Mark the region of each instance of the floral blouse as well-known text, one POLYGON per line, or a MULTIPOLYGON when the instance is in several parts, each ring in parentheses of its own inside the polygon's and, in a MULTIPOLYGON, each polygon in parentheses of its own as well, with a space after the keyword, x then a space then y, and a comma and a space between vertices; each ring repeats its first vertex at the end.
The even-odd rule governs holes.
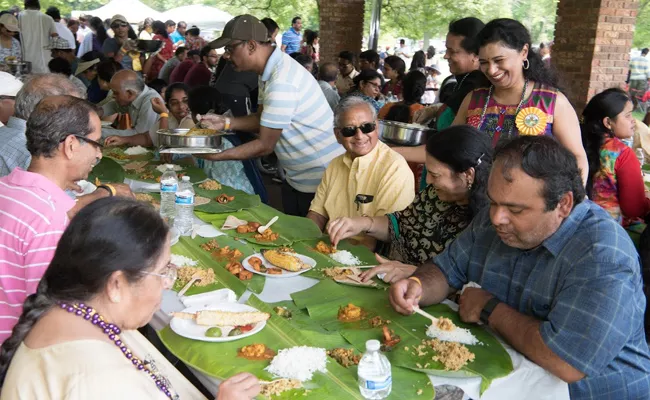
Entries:
POLYGON ((430 260, 444 250, 469 224, 473 217, 469 206, 462 206, 440 200, 433 186, 429 185, 416 196, 412 204, 404 210, 387 215, 389 219, 390 247, 387 256, 391 259, 414 265, 420 265, 430 260))
POLYGON ((14 38, 11 39, 11 48, 0 47, 0 62, 4 63, 7 57, 11 56, 16 58, 16 61, 20 60, 22 57, 20 42, 14 38))

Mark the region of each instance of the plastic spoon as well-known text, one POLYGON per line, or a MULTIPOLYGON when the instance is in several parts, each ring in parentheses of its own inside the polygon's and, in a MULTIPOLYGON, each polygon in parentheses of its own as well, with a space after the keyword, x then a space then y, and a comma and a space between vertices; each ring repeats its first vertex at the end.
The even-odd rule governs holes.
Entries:
POLYGON ((417 306, 414 306, 413 308, 414 312, 419 314, 425 317, 430 319, 432 322, 432 324, 437 325, 439 319, 422 310, 417 306))
POLYGON ((200 281, 201 279, 199 275, 193 275, 191 279, 178 293, 178 297, 182 297, 196 281, 200 281))
POLYGON ((276 222, 279 218, 278 216, 274 216, 269 222, 269 223, 263 226, 258 227, 258 233, 263 234, 270 226, 276 222))

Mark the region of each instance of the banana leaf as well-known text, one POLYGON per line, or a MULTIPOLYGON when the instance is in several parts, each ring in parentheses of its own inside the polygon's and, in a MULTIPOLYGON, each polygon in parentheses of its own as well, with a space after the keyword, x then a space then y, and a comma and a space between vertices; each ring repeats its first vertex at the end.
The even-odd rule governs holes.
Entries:
POLYGON ((222 214, 211 214, 200 212, 195 213, 199 218, 206 222, 213 224, 217 229, 221 229, 228 215, 232 215, 243 220, 250 222, 257 222, 261 224, 266 224, 275 216, 280 216, 278 220, 271 228, 273 232, 279 233, 279 237, 275 242, 260 241, 254 238, 255 233, 241 234, 237 233, 236 230, 228 230, 224 231, 227 235, 237 238, 245 240, 252 243, 267 247, 288 246, 298 241, 319 238, 323 235, 314 222, 306 218, 286 215, 275 209, 263 204, 257 207, 232 213, 222 214))
POLYGON ((125 178, 125 172, 122 166, 114 160, 110 158, 103 157, 99 163, 93 168, 88 177, 88 181, 94 183, 96 178, 105 183, 123 183, 125 178))
MULTIPOLYGON (((244 281, 241 280, 226 270, 225 267, 230 261, 223 257, 215 257, 209 252, 204 250, 199 246, 213 239, 201 238, 197 236, 194 240, 189 237, 182 237, 178 244, 183 244, 188 255, 182 254, 195 259, 200 259, 204 266, 208 266, 214 270, 217 277, 225 286, 232 289, 238 296, 242 294, 228 285, 233 285, 241 290, 241 288, 248 289, 254 293, 261 293, 265 284, 265 277, 254 273, 252 279, 244 281)), ((231 249, 239 249, 243 254, 239 261, 241 262, 244 258, 257 252, 246 244, 242 244, 227 236, 221 236, 214 239, 218 243, 220 247, 230 246, 231 249)), ((221 288, 210 285, 202 288, 194 286, 187 292, 188 295, 201 293, 221 288)), ((183 286, 178 284, 173 289, 179 290, 183 286)), ((174 251, 174 254, 181 254, 174 251)))
MULTIPOLYGON (((264 303, 252 295, 247 304, 272 315, 265 328, 259 333, 250 337, 231 342, 219 343, 200 342, 184 338, 176 334, 168 327, 159 332, 159 336, 167 348, 177 357, 187 364, 204 373, 219 379, 225 379, 241 372, 249 372, 264 380, 274 379, 264 368, 269 365, 269 361, 250 361, 237 356, 237 351, 246 344, 263 343, 275 350, 303 345, 321 347, 330 340, 325 336, 339 336, 298 329, 285 319, 274 314, 270 305, 264 303)), ((296 389, 272 398, 277 399, 295 399, 295 396, 318 399, 363 399, 358 389, 356 377, 356 368, 345 368, 329 358, 326 374, 316 372, 312 381, 305 382, 306 389, 296 389)), ((433 388, 427 384, 428 380, 425 375, 416 373, 399 367, 393 367, 393 389, 389 399, 399 399, 412 398, 417 391, 416 387, 424 390, 424 400, 433 398, 433 388)))
POLYGON ((213 191, 202 189, 195 183, 194 189, 197 196, 205 197, 211 199, 210 203, 195 207, 195 210, 203 212, 216 214, 234 212, 240 210, 253 208, 259 206, 261 203, 259 196, 249 194, 222 184, 222 190, 215 190, 213 191), (236 197, 233 201, 226 204, 221 204, 216 201, 216 197, 222 194, 236 197))
MULTIPOLYGON (((125 177, 133 180, 137 180, 152 183, 158 183, 158 178, 162 176, 163 173, 158 170, 157 166, 161 164, 157 162, 149 162, 143 169, 143 171, 137 173, 130 170, 125 173, 125 177), (143 178, 143 174, 149 174, 153 175, 153 178, 143 178)), ((203 169, 194 166, 182 165, 183 169, 177 172, 180 181, 180 175, 185 175, 189 176, 192 183, 196 183, 208 179, 203 169)))
POLYGON ((366 310, 368 318, 379 315, 385 320, 390 320, 389 328, 403 339, 391 352, 386 353, 392 364, 398 366, 434 375, 456 377, 478 376, 482 378, 481 393, 486 390, 494 379, 508 375, 513 369, 512 360, 499 341, 483 327, 472 324, 466 324, 461 321, 459 315, 444 304, 435 305, 424 308, 431 315, 450 318, 459 327, 468 329, 484 344, 466 347, 476 355, 475 360, 458 371, 446 371, 441 363, 432 361, 433 351, 428 351, 426 356, 416 356, 413 347, 421 344, 423 339, 429 339, 425 332, 430 321, 418 315, 404 316, 394 311, 390 305, 387 292, 339 285, 332 281, 322 281, 309 289, 291 295, 297 307, 306 307, 311 319, 321 324, 326 330, 340 332, 343 337, 361 351, 365 348, 366 340, 381 338, 381 327, 371 328, 367 320, 356 322, 342 322, 337 319, 338 308, 351 303, 366 310))
POLYGON ((139 155, 128 155, 125 153, 126 147, 111 147, 104 150, 103 153, 104 157, 108 157, 114 160, 119 163, 127 163, 133 161, 148 161, 154 158, 154 151, 139 155))
MULTIPOLYGON (((238 298, 245 292, 247 287, 236 277, 222 267, 206 252, 199 248, 197 244, 187 237, 181 237, 178 243, 172 246, 172 254, 182 255, 198 261, 201 267, 207 267, 213 269, 215 273, 215 283, 207 286, 201 287, 194 285, 186 292, 187 296, 224 288, 228 288, 234 291, 238 298)), ((177 281, 172 289, 178 292, 184 285, 184 283, 177 281)))

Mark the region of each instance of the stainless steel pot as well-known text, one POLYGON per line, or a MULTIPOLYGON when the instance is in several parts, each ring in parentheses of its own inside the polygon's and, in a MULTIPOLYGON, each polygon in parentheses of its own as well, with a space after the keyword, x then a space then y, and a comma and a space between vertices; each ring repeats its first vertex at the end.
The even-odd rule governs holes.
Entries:
POLYGON ((434 132, 435 130, 422 125, 414 124, 409 124, 392 121, 380 120, 379 123, 379 132, 381 140, 401 145, 410 146, 418 146, 424 144, 427 139, 427 134, 434 132))
POLYGON ((6 61, 5 63, 9 68, 11 73, 17 77, 21 77, 30 74, 32 70, 32 63, 28 61, 6 61))
POLYGON ((222 145, 222 134, 211 135, 207 136, 186 136, 190 129, 162 129, 157 131, 159 143, 161 146, 179 148, 179 147, 188 148, 209 148, 220 149, 222 145))

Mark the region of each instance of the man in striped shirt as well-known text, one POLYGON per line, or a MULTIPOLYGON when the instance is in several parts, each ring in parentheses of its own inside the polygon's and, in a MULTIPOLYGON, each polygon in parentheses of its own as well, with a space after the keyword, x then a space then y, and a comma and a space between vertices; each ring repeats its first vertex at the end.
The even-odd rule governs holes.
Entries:
MULTIPOLYGON (((35 292, 40 279, 52 259, 59 239, 69 221, 68 212, 75 206, 75 202, 64 190, 75 186, 76 181, 87 177, 93 166, 102 158, 101 145, 97 142, 101 137, 101 123, 94 105, 82 99, 70 96, 51 96, 41 101, 29 117, 26 128, 27 148, 33 158, 27 170, 17 167, 7 176, 0 178, 0 341, 4 341, 10 334, 22 311, 22 306, 27 296, 35 292)), ((105 196, 113 194, 114 188, 106 186, 106 190, 97 190, 105 196)))
POLYGON ((648 88, 648 79, 650 79, 650 62, 646 57, 650 51, 647 47, 641 50, 641 56, 633 57, 630 62, 630 81, 629 88, 630 96, 633 102, 635 111, 639 106, 644 95, 648 88))
POLYGON ((332 159, 344 153, 344 149, 337 141, 333 131, 333 113, 315 78, 305 69, 288 55, 271 44, 266 27, 255 16, 241 15, 228 22, 221 37, 210 44, 213 48, 225 47, 225 56, 237 71, 253 71, 260 75, 259 92, 259 106, 257 114, 232 119, 216 115, 202 116, 202 124, 210 129, 259 132, 259 137, 255 140, 217 154, 201 156, 214 161, 225 160, 239 160, 259 157, 275 151, 286 174, 286 181, 283 185, 282 194, 284 212, 291 215, 305 216, 326 168, 332 159))
POLYGON ((302 40, 302 35, 300 32, 302 29, 302 21, 300 17, 297 16, 292 19, 292 27, 282 35, 282 41, 281 50, 288 54, 299 52, 302 40))

